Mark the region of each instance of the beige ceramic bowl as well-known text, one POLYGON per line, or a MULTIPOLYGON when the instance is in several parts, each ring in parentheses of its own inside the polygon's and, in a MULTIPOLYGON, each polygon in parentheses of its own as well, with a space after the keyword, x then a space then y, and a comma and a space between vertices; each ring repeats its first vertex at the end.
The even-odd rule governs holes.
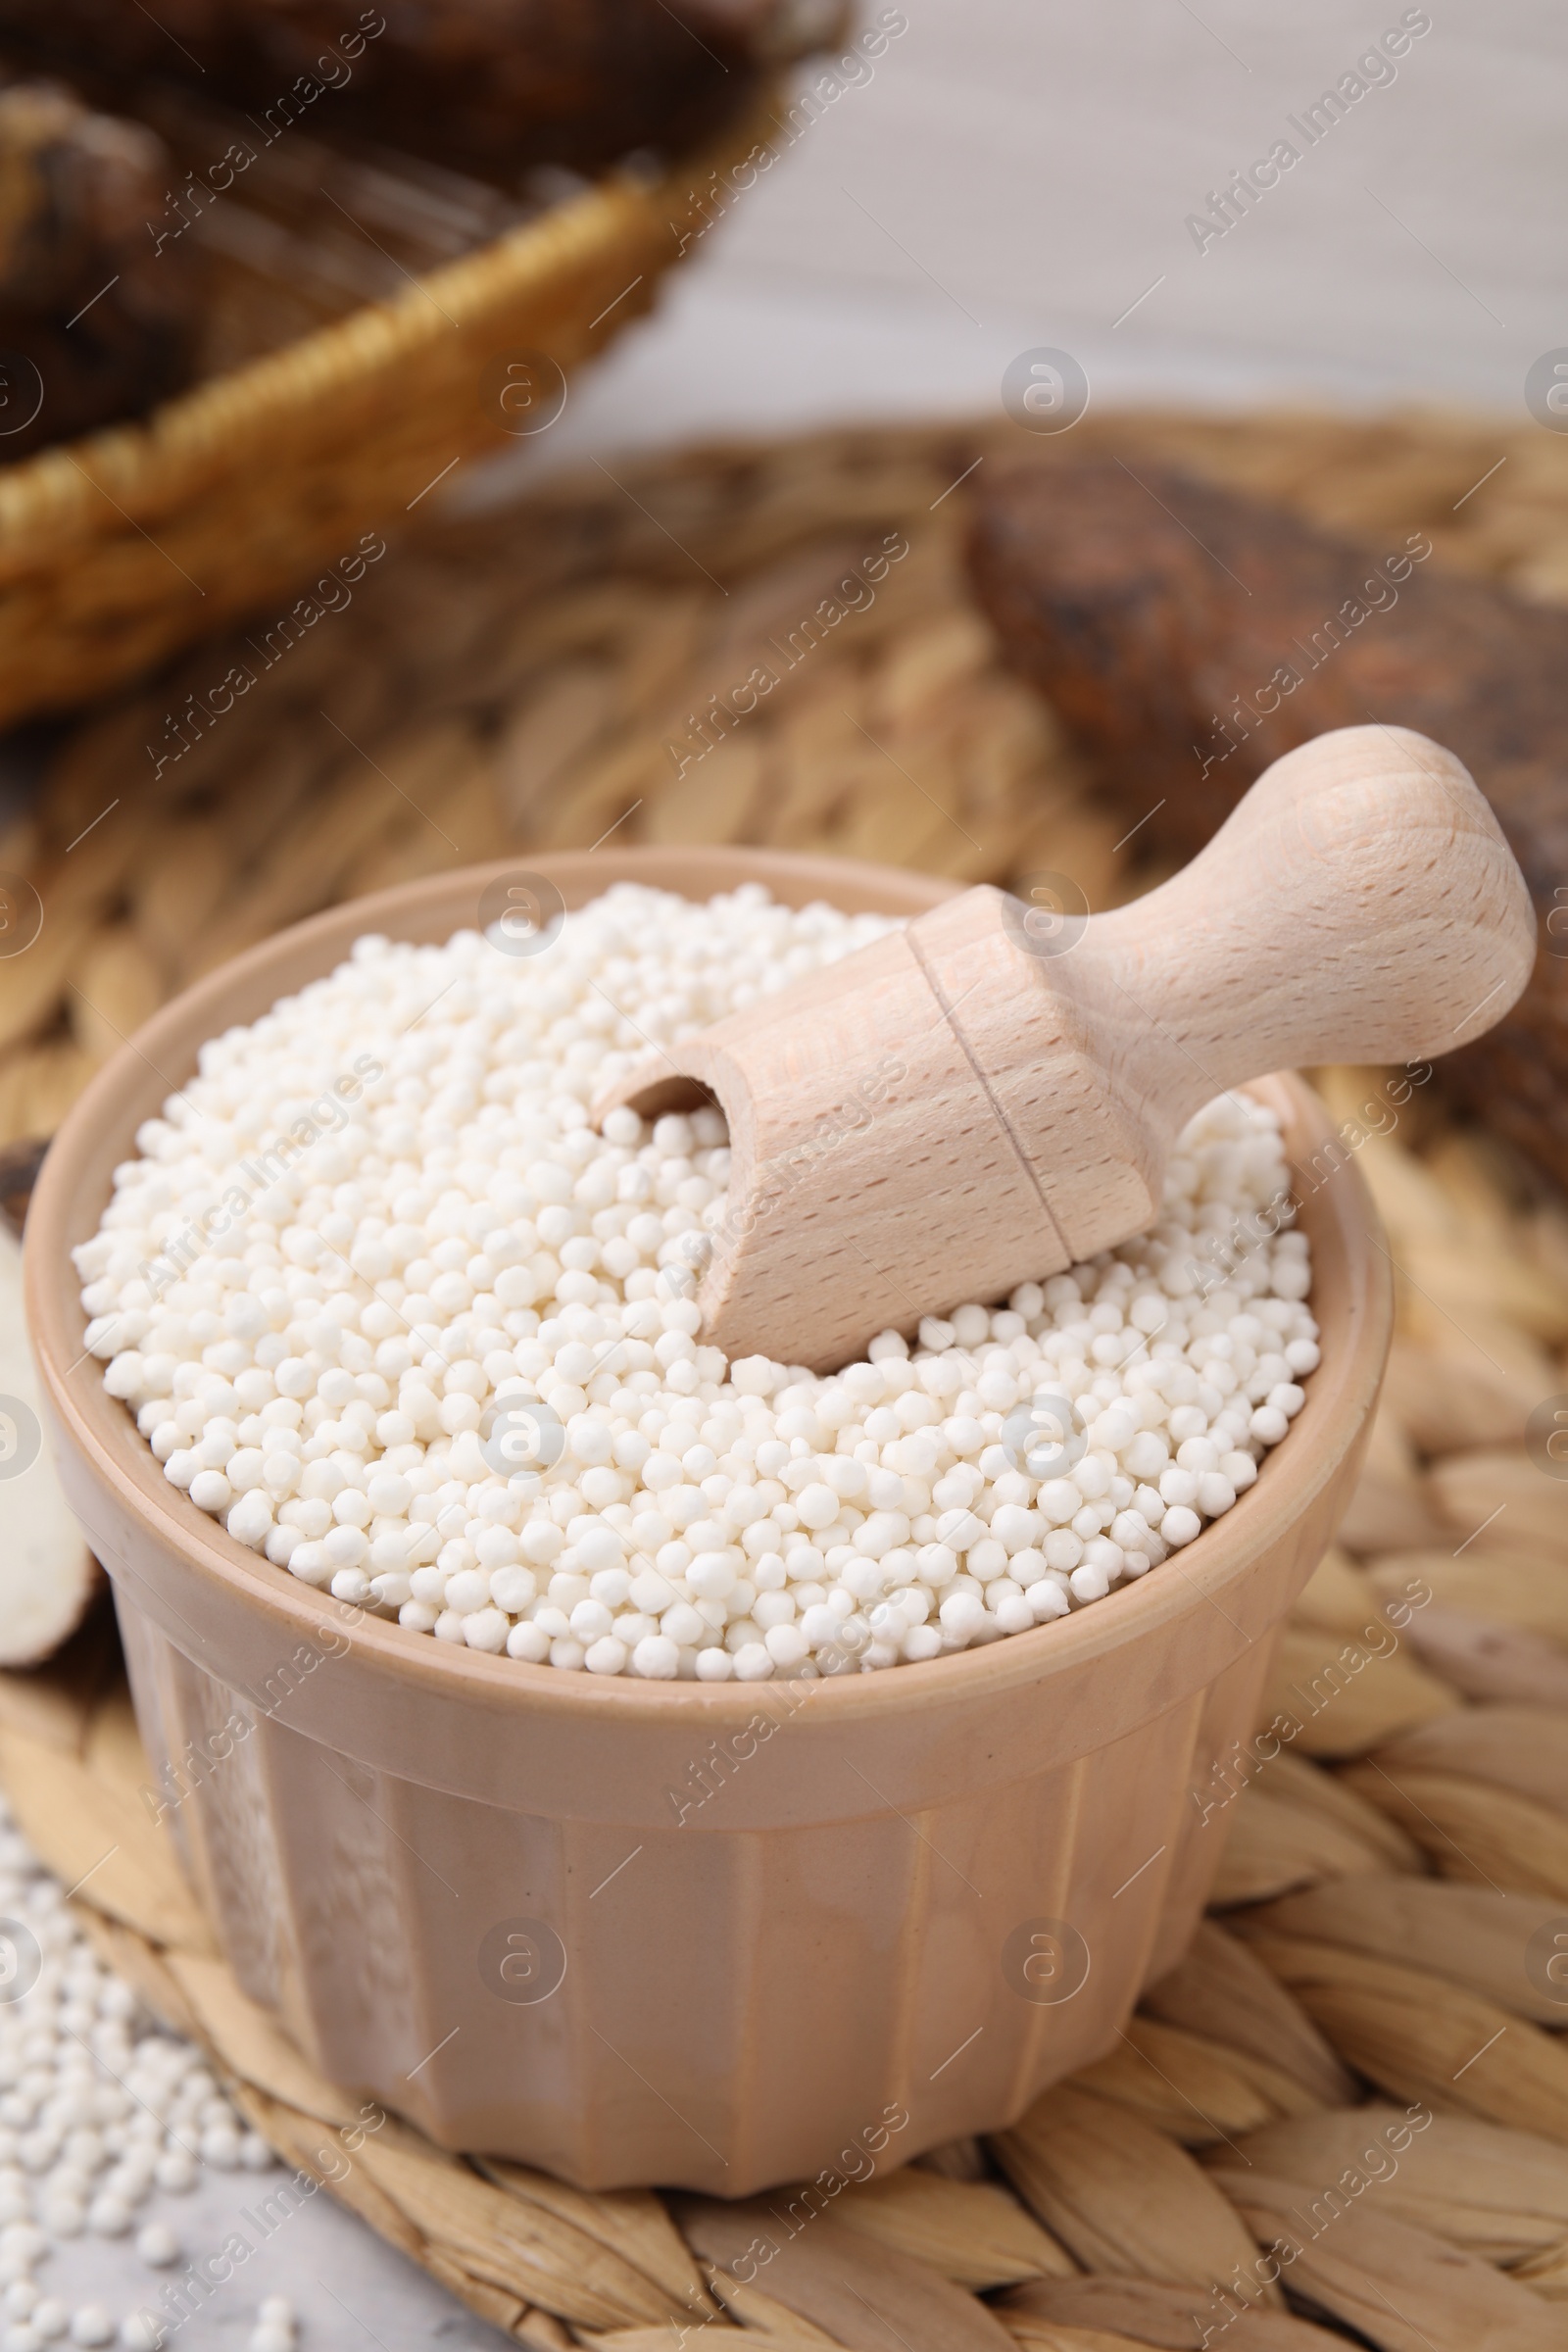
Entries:
MULTIPOLYGON (((1361 1180, 1347 1167, 1304 1201, 1324 1352, 1304 1408, 1253 1490, 1189 1548, 1132 1588, 1063 1622, 931 1663, 811 1686, 681 1686, 565 1674, 421 1640, 326 1599, 239 1545, 170 1484, 88 1356, 69 1249, 93 1231, 137 1125, 192 1071, 197 1045, 334 965, 362 930, 435 942, 472 920, 491 867, 432 880, 329 911, 214 972, 162 1012, 96 1078, 50 1151, 27 1226, 28 1301, 65 1482, 91 1544, 113 1578, 141 1729, 153 1763, 220 1750, 168 1818, 237 1976, 330 2076, 401 2109, 447 2146, 510 2154, 593 2188, 653 2181, 734 2195, 833 2165, 868 2135, 900 2162, 954 2135, 1008 2124, 1048 2083, 1109 2048, 1142 1987, 1176 1961, 1200 1913, 1230 1816, 1198 1803, 1216 1760, 1252 1732, 1278 1625, 1326 1545, 1351 1480, 1388 1345, 1391 1290, 1361 1180)), ((539 860, 571 906, 626 876, 701 895, 760 876, 780 898, 912 914, 948 886, 888 868, 716 850, 576 855, 539 860)), ((1298 1163, 1326 1140, 1322 1108, 1298 1079, 1267 1081, 1298 1163)))

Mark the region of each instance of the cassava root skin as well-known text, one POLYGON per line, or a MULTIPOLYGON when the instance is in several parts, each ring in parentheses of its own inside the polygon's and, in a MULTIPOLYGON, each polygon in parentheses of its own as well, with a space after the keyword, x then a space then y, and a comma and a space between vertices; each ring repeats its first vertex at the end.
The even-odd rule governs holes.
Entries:
POLYGON ((1568 904, 1568 791, 1560 748, 1568 738, 1568 626, 1561 614, 1430 565, 1426 533, 1389 532, 1380 557, 1325 534, 1278 508, 1166 469, 1096 458, 1017 463, 978 478, 970 552, 971 581, 1012 665, 1046 695, 1094 761, 1102 784, 1158 853, 1186 858, 1204 843, 1269 762, 1326 730, 1375 721, 1417 729, 1455 751, 1488 796, 1529 883, 1541 929, 1536 972, 1523 998, 1481 1047, 1459 1050, 1441 1064, 1446 1087, 1562 1181, 1568 1177, 1568 946, 1548 925, 1568 904))

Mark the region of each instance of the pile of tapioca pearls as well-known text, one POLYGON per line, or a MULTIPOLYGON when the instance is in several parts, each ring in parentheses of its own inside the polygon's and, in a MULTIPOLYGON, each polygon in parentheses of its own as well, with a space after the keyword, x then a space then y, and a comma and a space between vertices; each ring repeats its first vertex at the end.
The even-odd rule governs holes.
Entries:
MULTIPOLYGON (((222 2095, 197 2049, 155 2027, 130 1987, 97 1959, 56 1882, 41 1870, 0 1799, 0 1942, 6 1974, 0 2012, 0 2342, 3 2352, 38 2352, 47 2345, 122 2346, 125 2352, 150 2352, 164 2338, 154 2321, 165 2279, 186 2260, 174 2230, 161 2218, 139 2218, 151 2202, 191 2191, 204 2166, 223 2173, 266 2171, 275 2159, 222 2095), (131 2239, 150 2276, 143 2305, 119 2319, 101 2302, 72 2303, 58 2289, 69 2281, 70 2247, 84 2234, 131 2239)), ((287 2352, 295 2339, 292 2313, 279 2301, 264 2309, 251 2338, 256 2352, 287 2352)))
POLYGON ((705 1346, 687 1265, 723 1226, 730 1156, 717 1111, 590 1124, 587 1102, 650 1040, 679 1039, 878 936, 883 918, 776 906, 755 886, 701 904, 624 884, 570 916, 535 956, 471 930, 431 948, 365 938, 336 971, 203 1049, 198 1077, 140 1130, 98 1235, 76 1251, 93 1348, 173 1484, 280 1568, 424 1636, 565 1671, 715 1681, 892 1668, 1030 1630, 1141 1578, 1233 1504, 1298 1409, 1318 1354, 1306 1241, 1289 1227, 1288 1173, 1274 1114, 1245 1096, 1220 1098, 1179 1139, 1155 1228, 1086 1265, 920 1325, 914 1348, 891 1331, 832 1378, 705 1346), (535 1458, 514 1473, 494 1446, 496 1412, 532 1416, 535 1458), (1039 1399, 1070 1404, 1057 1449, 1026 1442, 1039 1399), (288 1135, 309 1138, 275 1176, 260 1157, 288 1135))

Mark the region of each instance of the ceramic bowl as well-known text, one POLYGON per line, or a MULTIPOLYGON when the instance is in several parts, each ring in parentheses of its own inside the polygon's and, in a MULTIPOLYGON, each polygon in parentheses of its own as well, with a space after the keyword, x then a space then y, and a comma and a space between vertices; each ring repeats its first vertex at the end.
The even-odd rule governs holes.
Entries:
MULTIPOLYGON (((1232 1813, 1210 1801, 1216 1764, 1253 1733, 1279 1624, 1327 1544, 1354 1476, 1389 1340, 1391 1286, 1366 1190, 1350 1164, 1302 1199, 1323 1351, 1302 1411, 1235 1508, 1139 1584, 1042 1629, 917 1666, 816 1683, 703 1686, 567 1674, 416 1637, 319 1594, 237 1544, 172 1486, 82 1347, 84 1322, 69 1250, 94 1230, 138 1124, 192 1073, 198 1045, 333 967, 362 931, 433 942, 475 920, 480 892, 516 866, 453 873, 329 910, 211 973, 166 1008, 99 1072, 50 1150, 27 1222, 26 1294, 61 1470, 89 1542, 112 1577, 141 1732, 180 1855, 238 1977, 327 2075, 403 2112, 445 2146, 513 2156, 594 2189, 656 2181, 731 2196, 847 2163, 880 2133, 890 2161, 1015 2119, 1046 2085, 1109 2049, 1143 1987, 1176 1962, 1203 1907, 1232 1813)), ((611 850, 536 859, 571 906, 625 877, 700 896, 760 878, 779 899, 913 914, 950 886, 894 869, 737 850, 611 850)), ((1285 1117, 1291 1158, 1304 1168, 1328 1139, 1327 1114, 1297 1077, 1260 1085, 1285 1117)))

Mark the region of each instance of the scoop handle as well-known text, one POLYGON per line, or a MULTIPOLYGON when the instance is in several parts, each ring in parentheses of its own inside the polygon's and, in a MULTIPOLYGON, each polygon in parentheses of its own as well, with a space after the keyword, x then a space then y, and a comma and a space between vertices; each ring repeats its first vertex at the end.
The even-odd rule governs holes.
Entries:
POLYGON ((1458 759, 1413 730, 1376 724, 1329 732, 1278 760, 1256 781, 1206 848, 1173 879, 1127 906, 1090 918, 1074 951, 1058 959, 1054 977, 1089 1016, 1115 1082, 1160 1124, 1176 1127, 1222 1089, 1299 1063, 1423 1061, 1478 1038, 1501 1017, 1527 985, 1536 953, 1534 913, 1525 881, 1487 802, 1458 759))

